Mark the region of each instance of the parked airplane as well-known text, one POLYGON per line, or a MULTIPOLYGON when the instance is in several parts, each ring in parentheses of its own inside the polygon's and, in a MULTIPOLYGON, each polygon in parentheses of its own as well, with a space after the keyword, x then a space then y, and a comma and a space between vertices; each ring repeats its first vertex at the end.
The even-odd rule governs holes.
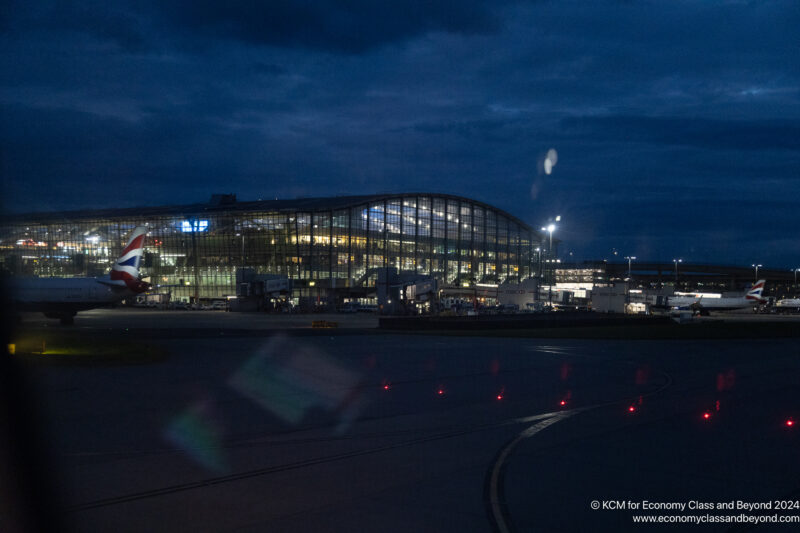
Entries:
POLYGON ((765 284, 765 280, 758 280, 742 297, 734 298, 707 298, 691 296, 679 296, 669 297, 667 305, 671 308, 681 308, 694 310, 706 316, 710 311, 732 310, 750 308, 766 302, 762 295, 765 284))
POLYGON ((150 284, 139 280, 139 267, 143 253, 145 237, 147 231, 145 227, 136 227, 121 254, 113 266, 109 275, 96 278, 40 278, 34 277, 9 279, 14 304, 18 311, 41 311, 49 318, 59 318, 62 324, 72 324, 78 311, 105 306, 150 289, 150 284))
POLYGON ((775 303, 775 307, 780 311, 800 311, 800 298, 789 298, 780 300, 775 303))

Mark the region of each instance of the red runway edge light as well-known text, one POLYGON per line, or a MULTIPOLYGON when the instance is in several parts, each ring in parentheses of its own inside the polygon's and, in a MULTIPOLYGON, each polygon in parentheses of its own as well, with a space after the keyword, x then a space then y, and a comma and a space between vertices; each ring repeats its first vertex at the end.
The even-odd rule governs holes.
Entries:
POLYGON ((785 421, 785 426, 787 427, 791 427, 795 424, 794 423, 793 419, 790 418, 785 421))

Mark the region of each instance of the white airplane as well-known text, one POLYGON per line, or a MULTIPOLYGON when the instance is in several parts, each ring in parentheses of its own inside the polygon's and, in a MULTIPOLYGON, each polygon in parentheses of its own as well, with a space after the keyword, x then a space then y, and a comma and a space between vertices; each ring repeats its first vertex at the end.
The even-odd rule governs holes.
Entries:
POLYGON ((9 278, 13 301, 17 311, 41 311, 49 318, 59 318, 62 324, 72 324, 78 311, 109 305, 123 299, 150 290, 151 284, 139 280, 139 268, 144 248, 144 243, 147 230, 142 226, 134 229, 123 251, 113 266, 109 275, 96 278, 39 278, 35 277, 21 278, 9 278))
POLYGON ((800 310, 800 298, 787 298, 777 301, 775 304, 776 307, 784 309, 795 309, 800 310))
POLYGON ((690 309, 698 312, 706 316, 710 311, 732 310, 750 308, 766 302, 762 295, 765 284, 765 280, 758 280, 750 289, 745 292, 744 296, 736 298, 707 298, 692 296, 681 296, 669 297, 667 304, 669 308, 690 309))

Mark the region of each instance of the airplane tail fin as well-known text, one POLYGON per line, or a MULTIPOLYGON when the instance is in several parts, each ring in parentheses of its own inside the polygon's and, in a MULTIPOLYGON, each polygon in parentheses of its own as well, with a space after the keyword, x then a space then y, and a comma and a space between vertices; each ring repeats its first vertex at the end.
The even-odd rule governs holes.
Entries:
POLYGON ((746 299, 761 302, 765 300, 762 296, 763 290, 765 286, 765 280, 758 280, 750 289, 745 296, 746 299))
POLYGON ((145 238, 147 232, 147 228, 143 226, 138 226, 133 231, 129 239, 120 256, 113 266, 110 275, 111 281, 122 281, 131 290, 135 292, 143 292, 149 289, 149 284, 143 282, 139 280, 139 268, 143 254, 145 238))

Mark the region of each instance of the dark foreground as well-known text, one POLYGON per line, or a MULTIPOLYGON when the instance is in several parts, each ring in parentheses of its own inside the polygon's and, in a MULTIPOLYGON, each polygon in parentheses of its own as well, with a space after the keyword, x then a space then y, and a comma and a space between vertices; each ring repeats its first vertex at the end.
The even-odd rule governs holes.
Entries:
MULTIPOLYGON (((795 339, 722 340, 577 340, 447 336, 335 331, 324 333, 198 335, 196 329, 173 327, 154 338, 123 336, 103 328, 85 327, 62 337, 50 331, 52 353, 19 355, 44 410, 44 441, 56 465, 49 478, 65 505, 58 524, 79 531, 620 531, 632 530, 795 531, 799 524, 738 525, 734 523, 635 525, 633 516, 701 516, 765 515, 800 516, 800 510, 631 510, 629 502, 709 503, 794 501, 800 499, 799 428, 786 423, 800 419, 800 343, 795 339), (610 501, 626 503, 625 509, 603 509, 610 501)), ((28 337, 43 334, 34 327, 28 337)))

